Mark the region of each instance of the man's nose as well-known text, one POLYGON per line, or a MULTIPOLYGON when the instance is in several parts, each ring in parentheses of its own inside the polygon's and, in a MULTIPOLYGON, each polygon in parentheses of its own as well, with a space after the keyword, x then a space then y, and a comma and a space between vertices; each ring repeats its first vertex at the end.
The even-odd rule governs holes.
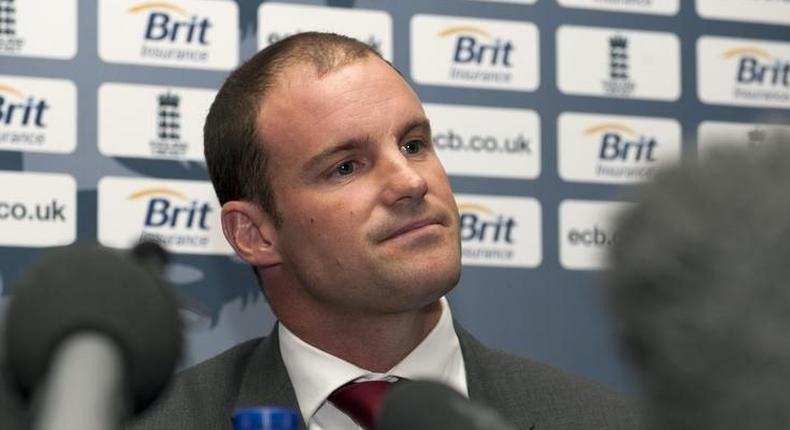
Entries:
POLYGON ((408 159, 398 152, 397 156, 388 157, 385 164, 382 174, 384 178, 384 184, 382 195, 384 202, 388 205, 396 205, 420 202, 428 191, 428 184, 424 177, 419 169, 419 163, 422 162, 408 159))

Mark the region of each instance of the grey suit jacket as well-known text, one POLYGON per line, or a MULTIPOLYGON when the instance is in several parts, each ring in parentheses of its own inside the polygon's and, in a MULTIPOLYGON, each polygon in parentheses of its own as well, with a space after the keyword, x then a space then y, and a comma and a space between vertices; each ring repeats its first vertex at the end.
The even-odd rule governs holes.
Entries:
MULTIPOLYGON (((465 362, 468 388, 471 399, 496 409, 520 429, 549 430, 629 430, 637 428, 634 413, 627 401, 602 386, 520 357, 488 349, 456 324, 456 328, 465 362)), ((180 374, 159 402, 133 424, 132 430, 231 429, 230 417, 236 407, 261 405, 282 405, 299 410, 295 394, 280 354, 276 327, 269 337, 248 341, 180 374)))

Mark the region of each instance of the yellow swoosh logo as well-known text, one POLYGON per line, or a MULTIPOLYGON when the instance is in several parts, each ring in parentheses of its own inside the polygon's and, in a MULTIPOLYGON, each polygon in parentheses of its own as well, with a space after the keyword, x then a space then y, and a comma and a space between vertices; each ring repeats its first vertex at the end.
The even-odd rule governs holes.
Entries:
POLYGON ((446 37, 446 36, 458 33, 471 33, 490 38, 492 38, 491 34, 483 30, 476 27, 468 26, 458 26, 454 27, 451 27, 444 30, 437 34, 441 37, 446 37))
POLYGON ((185 16, 188 14, 186 10, 176 5, 171 4, 166 2, 147 2, 129 8, 127 12, 136 13, 150 9, 168 10, 174 12, 178 13, 185 16))
POLYGON ((3 92, 11 94, 20 98, 23 98, 24 96, 22 93, 15 88, 7 85, 4 85, 0 84, 0 92, 3 92))
POLYGON ((493 215, 494 213, 492 210, 485 206, 479 204, 469 203, 458 204, 459 212, 479 212, 493 215))
POLYGON ((166 188, 149 188, 130 194, 127 199, 132 200, 144 197, 151 195, 167 195, 184 200, 188 200, 187 196, 182 193, 166 188))
POLYGON ((589 128, 584 131, 585 135, 595 134, 606 130, 619 131, 631 135, 636 135, 637 133, 632 129, 624 125, 617 123, 604 123, 589 128))
POLYGON ((754 47, 738 47, 725 51, 722 55, 723 58, 728 59, 736 56, 749 55, 749 54, 769 60, 773 57, 764 50, 754 47))

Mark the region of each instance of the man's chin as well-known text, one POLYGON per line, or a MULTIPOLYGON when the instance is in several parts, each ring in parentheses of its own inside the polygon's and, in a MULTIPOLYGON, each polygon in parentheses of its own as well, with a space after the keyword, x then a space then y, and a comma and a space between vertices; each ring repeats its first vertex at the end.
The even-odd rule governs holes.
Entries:
POLYGON ((460 279, 461 269, 460 260, 451 256, 440 258, 416 258, 403 264, 394 263, 389 266, 390 272, 394 268, 396 273, 392 273, 406 291, 412 291, 418 295, 423 294, 426 298, 426 303, 430 302, 432 298, 438 299, 453 289, 460 279))

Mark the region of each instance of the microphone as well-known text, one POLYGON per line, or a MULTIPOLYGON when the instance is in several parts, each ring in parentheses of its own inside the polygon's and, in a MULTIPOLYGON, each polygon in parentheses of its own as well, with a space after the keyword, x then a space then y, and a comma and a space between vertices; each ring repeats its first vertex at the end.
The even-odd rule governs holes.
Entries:
POLYGON ((428 430, 443 429, 466 430, 516 430, 515 426, 507 422, 499 413, 488 407, 471 401, 450 387, 437 382, 404 380, 396 383, 384 399, 376 430, 428 430))
POLYGON ((657 175, 654 182, 640 187, 635 207, 623 215, 618 226, 618 240, 612 251, 612 270, 605 276, 615 321, 628 357, 632 360, 644 394, 646 417, 650 428, 734 430, 748 428, 773 429, 786 428, 790 420, 790 396, 786 396, 790 367, 790 240, 790 140, 779 136, 772 142, 748 151, 731 148, 712 153, 698 162, 688 162, 657 175))
POLYGON ((165 270, 170 261, 170 256, 164 248, 155 242, 149 241, 144 241, 139 243, 131 249, 130 254, 137 263, 146 268, 161 279, 165 274, 165 270))
POLYGON ((24 398, 33 401, 36 412, 33 425, 41 429, 116 429, 132 413, 139 412, 153 402, 172 376, 181 353, 182 340, 179 316, 174 302, 156 271, 164 267, 164 260, 156 260, 153 255, 167 256, 162 249, 152 251, 150 243, 138 246, 132 254, 144 256, 142 265, 127 256, 122 256, 105 249, 72 246, 52 251, 29 269, 17 285, 7 314, 5 347, 11 378, 24 398))

